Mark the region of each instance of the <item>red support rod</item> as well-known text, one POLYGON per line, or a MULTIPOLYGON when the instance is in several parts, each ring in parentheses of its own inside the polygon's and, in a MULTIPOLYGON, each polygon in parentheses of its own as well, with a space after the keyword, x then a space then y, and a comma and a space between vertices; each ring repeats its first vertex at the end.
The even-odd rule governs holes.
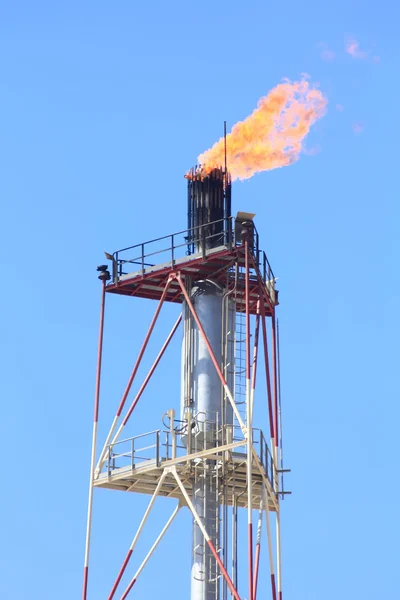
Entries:
POLYGON ((129 380, 124 393, 117 411, 117 418, 121 415, 122 411, 131 388, 133 382, 147 346, 149 340, 160 312, 166 296, 170 284, 172 279, 169 277, 152 320, 133 369, 129 380))
POLYGON ((147 375, 135 398, 130 407, 123 421, 123 426, 125 426, 137 404, 154 372, 167 348, 179 325, 183 317, 180 315, 175 323, 175 324, 163 345, 157 357, 147 375))
POLYGON ((269 296, 268 291, 266 287, 266 284, 262 276, 258 266, 253 256, 250 257, 252 264, 252 265, 257 275, 258 281, 262 291, 262 295, 263 297, 267 302, 270 307, 272 313, 274 310, 274 306, 269 296))
MULTIPOLYGON (((273 572, 271 575, 271 583, 273 600, 277 600, 276 587, 276 585, 275 576, 273 572)), ((281 594, 278 596, 280 596, 279 600, 281 600, 281 594)))
POLYGON ((236 600, 240 600, 238 593, 231 579, 222 562, 218 553, 215 548, 215 547, 210 539, 208 539, 207 542, 223 575, 233 596, 236 600))
POLYGON ((253 600, 256 600, 257 593, 258 579, 259 570, 260 554, 260 544, 258 541, 256 545, 255 556, 255 568, 254 572, 253 593, 253 600))
POLYGON ((262 301, 260 304, 262 325, 264 353, 265 363, 266 381, 268 402, 269 424, 270 428, 270 435, 271 439, 274 439, 274 419, 272 401, 271 385, 269 365, 268 345, 267 338, 267 331, 265 311, 264 303, 262 301))
POLYGON ((112 589, 108 597, 108 600, 112 600, 118 587, 123 575, 130 560, 133 550, 129 549, 122 565, 117 577, 115 581, 112 589))
POLYGON ((125 591, 121 597, 121 600, 125 600, 133 587, 133 586, 136 582, 136 579, 132 579, 132 580, 129 584, 125 591))
POLYGON ((244 232, 245 260, 245 298, 246 320, 246 386, 247 418, 248 435, 247 454, 247 476, 248 498, 248 540, 249 596, 250 600, 253 600, 253 535, 252 512, 252 456, 251 452, 252 448, 252 415, 250 382, 251 372, 250 333, 250 284, 249 280, 250 274, 249 247, 249 230, 244 232))
POLYGON ((102 281, 100 316, 97 362, 96 379, 94 406, 94 412, 91 456, 90 477, 89 488, 88 509, 86 533, 85 555, 84 566, 82 600, 87 600, 88 576, 92 516, 93 492, 93 480, 95 464, 95 459, 97 436, 98 419, 99 415, 100 389, 103 345, 104 327, 105 299, 106 278, 104 277, 102 281))
POLYGON ((245 299, 246 321, 246 380, 250 380, 251 359, 250 356, 250 299, 249 292, 249 252, 248 233, 246 233, 245 240, 245 299))
POLYGON ((262 524, 262 518, 263 514, 262 503, 260 507, 257 530, 257 534, 255 556, 255 568, 254 572, 253 593, 253 600, 256 600, 258 583, 259 568, 260 558, 261 540, 262 524))
POLYGON ((88 577, 88 567, 86 566, 84 566, 83 585, 83 591, 82 596, 83 600, 86 600, 87 596, 88 577))
POLYGON ((258 352, 259 330, 260 318, 260 314, 258 313, 256 317, 255 332, 254 337, 255 337, 254 341, 253 358, 252 381, 251 386, 254 394, 254 392, 256 385, 257 366, 258 352))
POLYGON ((277 373, 277 367, 276 344, 276 324, 275 311, 272 317, 272 352, 273 374, 273 379, 274 401, 274 432, 275 446, 278 447, 279 442, 278 427, 278 423, 279 417, 278 412, 278 408, 277 373))

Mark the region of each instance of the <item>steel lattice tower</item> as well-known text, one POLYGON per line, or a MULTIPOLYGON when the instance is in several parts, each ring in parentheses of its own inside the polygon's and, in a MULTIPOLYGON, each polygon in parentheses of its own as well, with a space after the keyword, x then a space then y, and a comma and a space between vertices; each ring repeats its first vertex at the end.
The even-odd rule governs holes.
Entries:
POLYGON ((263 520, 265 524, 272 600, 281 600, 280 501, 285 493, 283 487, 279 371, 279 345, 276 312, 278 301, 275 278, 266 256, 259 246, 259 237, 253 221, 254 214, 244 213, 231 217, 231 184, 227 170, 215 169, 208 173, 197 167, 188 174, 188 228, 184 231, 106 255, 111 264, 97 267, 102 284, 100 324, 84 571, 83 600, 87 600, 90 541, 94 488, 105 488, 149 494, 150 501, 111 590, 103 596, 109 600, 115 597, 156 498, 172 497, 177 499, 176 507, 122 594, 121 600, 127 597, 158 544, 182 507, 188 508, 193 516, 191 600, 240 600, 239 589, 250 600, 256 600, 260 566, 260 553, 263 520), (97 442, 105 301, 109 293, 156 300, 158 304, 101 451, 97 455, 97 442), (168 411, 169 425, 163 429, 126 439, 121 435, 177 328, 183 329, 181 368, 181 406, 168 411), (126 410, 129 394, 164 302, 182 304, 182 310, 136 395, 126 410), (238 519, 243 508, 247 511, 248 580, 245 586, 238 576, 238 519), (264 393, 265 402, 263 430, 254 426, 253 419, 261 334, 264 393), (253 538, 253 514, 257 514, 257 531, 253 538), (271 517, 276 521, 272 538, 271 517), (145 446, 146 458, 140 453, 145 446))

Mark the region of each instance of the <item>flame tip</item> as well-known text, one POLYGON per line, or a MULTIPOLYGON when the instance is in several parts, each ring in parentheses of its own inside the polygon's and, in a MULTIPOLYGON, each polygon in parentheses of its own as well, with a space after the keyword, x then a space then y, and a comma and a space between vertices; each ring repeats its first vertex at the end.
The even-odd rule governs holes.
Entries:
MULTIPOLYGON (((226 137, 226 147, 230 178, 244 180, 259 172, 287 166, 297 161, 302 149, 302 143, 314 123, 325 114, 327 101, 320 90, 304 77, 299 81, 292 82, 287 78, 270 91, 268 95, 259 99, 256 109, 245 119, 236 123, 226 137)), ((214 169, 225 170, 220 164, 225 164, 225 139, 222 138, 208 150, 197 157, 202 171, 210 173, 214 169)))

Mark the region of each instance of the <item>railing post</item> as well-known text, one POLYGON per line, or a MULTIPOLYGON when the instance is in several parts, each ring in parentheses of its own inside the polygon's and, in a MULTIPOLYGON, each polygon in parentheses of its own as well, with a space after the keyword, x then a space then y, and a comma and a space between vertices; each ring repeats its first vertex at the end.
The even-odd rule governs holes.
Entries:
POLYGON ((168 462, 169 458, 169 432, 167 431, 165 432, 166 436, 166 459, 168 462))
POLYGON ((264 284, 266 281, 266 256, 264 251, 263 253, 263 276, 264 284))
POLYGON ((231 217, 229 217, 228 222, 228 247, 230 252, 232 249, 232 233, 233 227, 232 222, 233 224, 233 218, 231 217))
POLYGON ((275 490, 275 483, 274 478, 275 480, 274 473, 274 463, 272 454, 270 451, 271 461, 270 459, 271 477, 271 484, 274 490, 275 490))
POLYGON ((172 458, 175 459, 176 457, 176 451, 177 447, 176 438, 176 433, 175 428, 172 434, 172 458))
POLYGON ((115 257, 117 264, 117 282, 118 282, 122 274, 121 272, 122 270, 122 265, 120 262, 119 257, 119 253, 117 252, 115 253, 115 257))
POLYGON ((171 238, 171 252, 172 262, 172 266, 173 268, 175 264, 174 247, 174 236, 172 233, 171 238))
POLYGON ((107 467, 108 473, 108 477, 112 476, 111 475, 111 444, 108 449, 108 463, 107 467))
POLYGON ((112 263, 112 279, 113 283, 116 283, 117 281, 118 272, 116 267, 118 266, 117 259, 118 253, 114 253, 112 263))
POLYGON ((202 224, 201 229, 201 237, 202 251, 202 255, 203 261, 206 257, 206 253, 205 234, 205 228, 202 224))
POLYGON ((160 451, 159 447, 160 437, 160 432, 161 431, 157 430, 156 435, 156 466, 158 467, 160 463, 160 451))
POLYGON ((142 271, 142 277, 144 274, 144 243, 142 243, 141 246, 141 255, 142 271))
POLYGON ((264 452, 264 437, 262 432, 260 429, 260 456, 261 464, 264 468, 263 458, 264 452))

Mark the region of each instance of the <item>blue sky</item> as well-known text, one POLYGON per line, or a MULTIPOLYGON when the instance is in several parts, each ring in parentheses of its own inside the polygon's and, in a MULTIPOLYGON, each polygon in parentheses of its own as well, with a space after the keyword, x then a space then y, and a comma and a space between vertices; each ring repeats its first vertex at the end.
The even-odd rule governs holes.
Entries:
MULTIPOLYGON (((38 2, 3 3, 0 13, 0 189, 2 205, 1 379, 3 460, 1 505, 0 594, 4 600, 78 598, 81 591, 100 288, 95 271, 104 253, 185 227, 185 172, 220 135, 224 119, 231 125, 250 114, 259 99, 286 76, 294 80, 307 71, 328 98, 328 114, 313 128, 306 147, 320 149, 314 156, 303 155, 297 164, 233 184, 233 208, 255 212, 262 244, 279 279, 285 450, 292 496, 285 502, 282 516, 284 591, 286 599, 311 600, 361 597, 365 600, 395 596, 399 527, 396 500, 398 493, 398 335, 399 329, 397 132, 398 128, 398 8, 395 3, 335 2, 279 3, 223 1, 183 2, 38 2), (351 35, 371 54, 365 59, 352 58, 344 49, 351 35), (331 62, 320 57, 326 48, 336 54, 331 62)), ((98 491, 95 502, 90 598, 105 598, 147 499, 98 491)), ((101 416, 106 424, 113 413, 155 305, 150 301, 113 298, 109 303, 101 416)), ((170 539, 174 552, 161 549, 135 590, 138 597, 188 598, 191 519, 182 514, 170 539)), ((143 401, 137 413, 137 432, 159 426, 160 413, 179 402, 179 344, 174 344, 149 390, 155 410, 143 401)), ((149 351, 154 353, 176 314, 176 307, 167 307, 149 351)), ((154 534, 171 507, 160 505, 149 530, 154 534)))

